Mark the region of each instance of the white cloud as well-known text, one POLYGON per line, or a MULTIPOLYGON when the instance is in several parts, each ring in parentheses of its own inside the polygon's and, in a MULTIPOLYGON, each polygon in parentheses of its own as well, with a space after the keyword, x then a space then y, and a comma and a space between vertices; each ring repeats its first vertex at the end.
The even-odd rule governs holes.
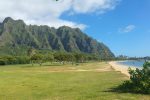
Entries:
POLYGON ((119 31, 119 32, 124 33, 128 33, 134 30, 136 27, 135 25, 129 25, 124 28, 120 28, 119 31))
POLYGON ((121 0, 82 0, 82 3, 81 0, 74 0, 73 7, 74 12, 77 13, 91 13, 97 11, 101 13, 105 12, 105 11, 114 9, 116 6, 121 0))
POLYGON ((66 12, 76 14, 83 14, 99 12, 100 13, 106 12, 106 11, 114 9, 120 0, 60 0, 56 2, 55 0, 0 0, 0 18, 1 22, 5 17, 11 17, 15 19, 23 19, 27 24, 31 24, 46 25, 53 26, 57 28, 58 27, 63 25, 67 25, 73 27, 78 27, 82 29, 83 29, 87 26, 86 25, 70 21, 62 19, 61 18, 62 15, 66 12))

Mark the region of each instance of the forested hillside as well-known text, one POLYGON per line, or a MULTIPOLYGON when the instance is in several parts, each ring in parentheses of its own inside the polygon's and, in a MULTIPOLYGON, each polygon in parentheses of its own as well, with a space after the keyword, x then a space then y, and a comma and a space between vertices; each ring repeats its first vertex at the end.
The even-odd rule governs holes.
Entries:
POLYGON ((80 29, 76 28, 71 28, 67 26, 63 26, 58 28, 58 29, 51 27, 46 26, 28 25, 25 24, 24 21, 20 20, 13 20, 12 18, 8 17, 1 23, 0 24, 0 55, 4 55, 8 54, 13 55, 26 55, 29 48, 33 48, 39 50, 59 51, 68 52, 78 52, 91 54, 95 54, 102 58, 107 58, 114 57, 114 55, 107 46, 106 46, 102 43, 100 43, 83 33, 80 29))

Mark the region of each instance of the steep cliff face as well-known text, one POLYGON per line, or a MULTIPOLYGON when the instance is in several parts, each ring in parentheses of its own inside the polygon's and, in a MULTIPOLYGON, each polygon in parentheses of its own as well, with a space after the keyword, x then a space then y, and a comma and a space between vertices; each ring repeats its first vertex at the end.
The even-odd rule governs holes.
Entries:
POLYGON ((6 52, 7 51, 12 51, 7 49, 10 48, 8 49, 14 48, 18 48, 18 50, 23 50, 23 48, 34 47, 32 48, 38 49, 57 50, 61 51, 74 52, 81 52, 95 54, 99 55, 101 57, 113 57, 114 55, 107 46, 106 46, 102 43, 100 43, 83 33, 80 29, 76 28, 71 28, 67 26, 63 26, 57 29, 53 28, 54 27, 43 26, 31 25, 27 25, 21 20, 13 20, 12 18, 8 17, 1 23, 0 24, 0 46, 1 54, 7 48, 6 52))

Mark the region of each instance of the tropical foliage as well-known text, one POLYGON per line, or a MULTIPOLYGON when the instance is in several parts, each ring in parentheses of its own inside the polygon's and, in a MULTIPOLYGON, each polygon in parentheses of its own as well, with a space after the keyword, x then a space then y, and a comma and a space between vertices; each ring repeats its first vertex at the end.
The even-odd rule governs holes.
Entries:
POLYGON ((31 47, 28 51, 27 49, 27 56, 16 56, 12 55, 6 56, 0 56, 0 65, 17 64, 27 64, 32 63, 30 64, 34 65, 34 63, 38 63, 41 67, 42 63, 49 62, 58 62, 63 64, 68 63, 73 63, 71 64, 79 63, 83 63, 89 61, 96 61, 96 60, 98 61, 103 60, 98 57, 98 56, 90 54, 83 53, 79 53, 71 52, 73 53, 65 52, 55 51, 53 52, 40 50, 36 50, 32 48, 31 47))
POLYGON ((150 94, 150 62, 145 62, 144 66, 143 64, 143 69, 140 69, 136 68, 136 70, 132 70, 130 67, 129 71, 130 75, 130 79, 129 81, 125 81, 122 85, 119 86, 119 89, 124 92, 130 92, 139 93, 150 94))

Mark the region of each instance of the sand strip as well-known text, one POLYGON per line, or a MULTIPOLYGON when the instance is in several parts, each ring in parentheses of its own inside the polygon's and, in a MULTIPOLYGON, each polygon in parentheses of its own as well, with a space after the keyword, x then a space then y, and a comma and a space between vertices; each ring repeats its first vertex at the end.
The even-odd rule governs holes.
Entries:
POLYGON ((130 76, 128 72, 128 68, 130 67, 124 65, 118 64, 117 61, 112 61, 108 63, 113 67, 111 68, 115 69, 117 71, 119 71, 124 74, 128 76, 129 77, 130 76))

